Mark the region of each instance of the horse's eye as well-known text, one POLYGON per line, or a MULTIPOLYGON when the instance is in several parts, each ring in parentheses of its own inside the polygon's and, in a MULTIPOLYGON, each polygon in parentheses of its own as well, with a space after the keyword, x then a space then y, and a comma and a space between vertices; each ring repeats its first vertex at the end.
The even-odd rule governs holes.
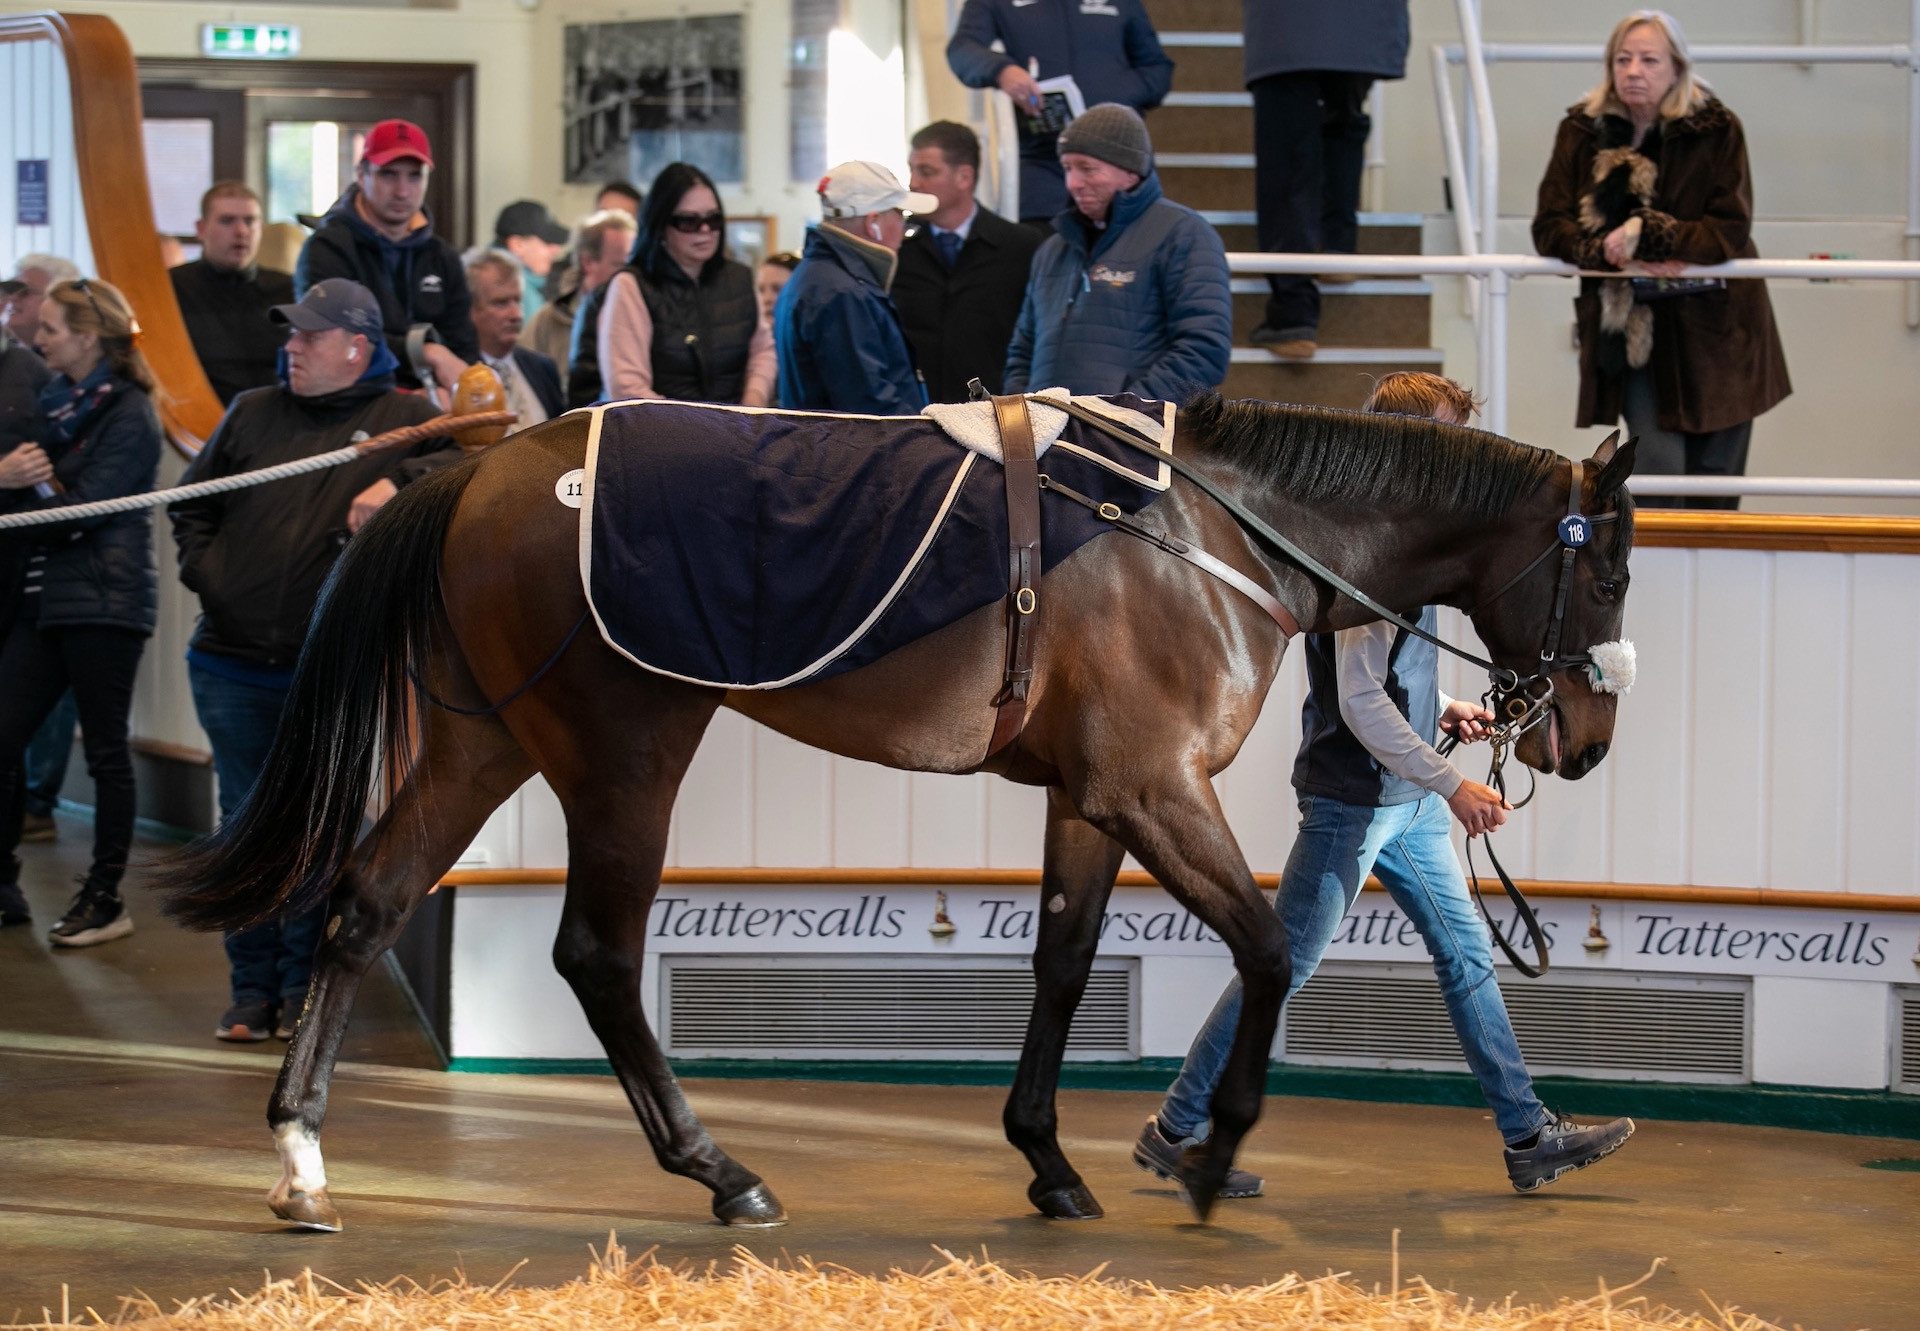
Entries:
POLYGON ((1596 582, 1596 588, 1601 596, 1610 601, 1619 599, 1622 589, 1622 585, 1620 581, 1613 579, 1603 579, 1596 582))

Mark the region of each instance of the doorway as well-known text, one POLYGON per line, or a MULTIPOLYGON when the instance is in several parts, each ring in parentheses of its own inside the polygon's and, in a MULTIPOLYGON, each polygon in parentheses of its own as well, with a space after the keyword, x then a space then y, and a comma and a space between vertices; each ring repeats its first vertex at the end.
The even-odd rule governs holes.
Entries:
POLYGON ((415 122, 428 134, 436 158, 425 201, 439 235, 463 249, 473 236, 472 174, 473 69, 472 65, 145 59, 139 62, 143 107, 143 129, 158 230, 181 241, 187 257, 195 257, 193 229, 202 192, 217 179, 242 179, 261 195, 267 221, 301 222, 324 213, 350 183, 366 132, 379 120, 397 117, 415 122))

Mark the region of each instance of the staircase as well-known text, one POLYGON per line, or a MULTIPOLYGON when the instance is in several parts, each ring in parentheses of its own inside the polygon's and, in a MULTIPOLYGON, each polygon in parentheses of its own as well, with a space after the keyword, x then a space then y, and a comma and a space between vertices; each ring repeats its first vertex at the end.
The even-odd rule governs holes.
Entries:
MULTIPOLYGON (((1176 68, 1172 94, 1147 118, 1165 196, 1197 210, 1218 229, 1228 251, 1257 251, 1254 211, 1251 96, 1244 89, 1240 40, 1242 0, 1146 0, 1146 7, 1176 68)), ((1234 277, 1234 347, 1224 391, 1231 396, 1357 408, 1380 375, 1403 369, 1442 370, 1442 353, 1431 345, 1431 285, 1423 279, 1360 281, 1342 285, 1323 285, 1319 353, 1309 361, 1283 361, 1246 340, 1262 316, 1268 286, 1265 278, 1234 277)), ((1416 214, 1361 214, 1359 248, 1362 253, 1420 253, 1421 218, 1416 214)), ((1338 272, 1338 256, 1329 256, 1328 271, 1338 272)))

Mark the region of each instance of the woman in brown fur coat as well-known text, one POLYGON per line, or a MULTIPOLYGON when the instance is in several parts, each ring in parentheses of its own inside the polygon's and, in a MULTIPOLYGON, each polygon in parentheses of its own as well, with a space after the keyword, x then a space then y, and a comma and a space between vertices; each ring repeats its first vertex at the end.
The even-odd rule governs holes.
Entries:
MULTIPOLYGON (((1614 423, 1623 415, 1640 444, 1638 471, 1645 473, 1743 475, 1753 420, 1791 392, 1786 366, 1764 282, 1749 280, 1659 292, 1657 283, 1630 278, 1672 278, 1682 266, 1753 257, 1751 182, 1741 123, 1693 73, 1684 36, 1670 15, 1642 9, 1616 26, 1607 45, 1607 77, 1564 118, 1538 193, 1532 232, 1538 252, 1590 269, 1626 269, 1622 279, 1583 279, 1575 305, 1580 345, 1579 426, 1614 423)), ((1735 499, 1701 499, 1694 507, 1737 507, 1735 499)))

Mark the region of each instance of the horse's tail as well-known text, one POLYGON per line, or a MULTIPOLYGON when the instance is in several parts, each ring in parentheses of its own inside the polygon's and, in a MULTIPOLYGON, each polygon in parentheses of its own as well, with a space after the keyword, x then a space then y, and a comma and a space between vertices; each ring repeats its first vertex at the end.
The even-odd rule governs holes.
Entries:
POLYGON ((350 541, 322 589, 270 752, 257 782, 233 815, 166 865, 158 881, 166 913, 193 929, 232 930, 310 908, 324 898, 342 873, 357 840, 377 769, 397 773, 405 771, 408 709, 418 701, 444 618, 440 581, 442 552, 453 514, 475 468, 470 463, 438 471, 404 488, 350 541))

